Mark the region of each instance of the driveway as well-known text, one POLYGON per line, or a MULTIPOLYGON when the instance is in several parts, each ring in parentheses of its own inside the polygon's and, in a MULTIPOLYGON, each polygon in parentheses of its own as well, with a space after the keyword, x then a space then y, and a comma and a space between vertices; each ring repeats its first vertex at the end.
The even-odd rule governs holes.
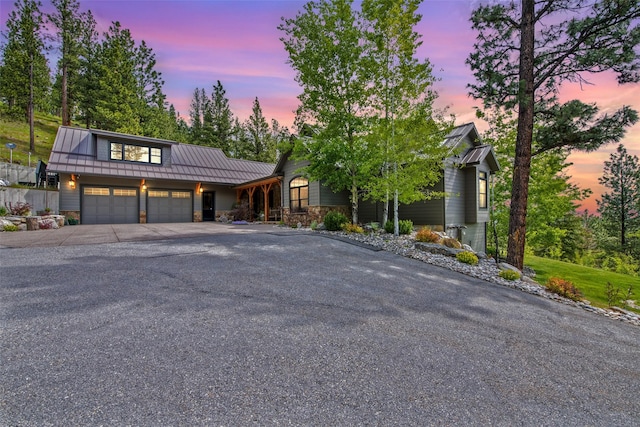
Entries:
POLYGON ((640 328, 593 315, 585 311, 381 251, 374 251, 334 239, 267 226, 249 228, 215 225, 196 235, 149 239, 142 236, 125 242, 13 247, 0 237, 0 374, 0 425, 136 425, 140 426, 271 425, 488 425, 637 426, 640 419, 640 328))

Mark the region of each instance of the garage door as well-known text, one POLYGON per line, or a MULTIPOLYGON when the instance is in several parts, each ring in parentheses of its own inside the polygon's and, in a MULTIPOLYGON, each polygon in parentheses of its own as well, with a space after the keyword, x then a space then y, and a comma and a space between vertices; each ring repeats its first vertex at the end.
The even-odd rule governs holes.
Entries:
POLYGON ((149 190, 147 193, 147 222, 152 223, 175 222, 192 222, 193 218, 193 199, 191 191, 169 190, 149 190))
POLYGON ((84 186, 82 194, 81 221, 84 224, 106 224, 139 223, 139 197, 137 188, 102 187, 90 186, 84 186))

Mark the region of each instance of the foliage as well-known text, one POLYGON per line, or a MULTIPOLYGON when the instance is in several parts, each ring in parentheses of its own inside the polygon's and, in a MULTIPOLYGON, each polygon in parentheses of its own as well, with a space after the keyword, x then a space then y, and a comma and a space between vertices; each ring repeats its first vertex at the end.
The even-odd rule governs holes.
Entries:
POLYGON ((349 222, 348 218, 340 212, 336 211, 329 211, 325 216, 323 220, 325 227, 328 231, 338 231, 342 229, 342 225, 349 222))
POLYGON ((457 240, 457 239, 449 237, 445 237, 447 238, 442 239, 441 243, 445 246, 449 247, 450 248, 461 249, 462 247, 461 243, 457 240))
POLYGON ((315 220, 313 220, 310 225, 311 230, 316 230, 318 226, 318 222, 315 220))
POLYGON ((520 275, 521 274, 516 271, 512 270, 501 270, 499 273, 499 277, 500 277, 506 280, 513 281, 520 279, 520 275))
POLYGON ((628 127, 638 120, 637 112, 626 106, 610 114, 598 115, 598 106, 573 100, 561 104, 557 95, 562 84, 566 82, 588 83, 585 76, 589 73, 611 71, 617 74, 618 83, 640 82, 640 57, 634 52, 640 42, 637 20, 640 16, 639 2, 599 0, 587 5, 580 0, 524 0, 519 2, 481 4, 475 9, 471 18, 473 29, 479 32, 472 52, 466 61, 474 73, 477 82, 470 85, 470 94, 476 99, 482 99, 486 109, 511 110, 518 108, 518 121, 511 202, 507 262, 521 269, 524 257, 529 175, 532 155, 551 150, 595 150, 603 144, 620 141, 628 127))
POLYGON ((230 213, 234 221, 249 221, 251 218, 251 214, 248 203, 244 202, 245 203, 238 203, 234 205, 230 213))
POLYGON ((3 226, 3 231, 12 232, 19 231, 19 227, 13 224, 7 224, 3 226))
POLYGON ((610 308, 617 305, 625 306, 627 305, 626 301, 630 300, 633 295, 632 289, 632 285, 628 285, 624 294, 620 288, 611 284, 611 282, 607 282, 605 290, 606 297, 607 299, 607 303, 610 308))
POLYGON ((4 99, 10 109, 16 108, 21 110, 30 126, 29 148, 31 152, 35 149, 34 112, 36 108, 43 108, 48 96, 50 86, 49 69, 45 53, 46 48, 43 32, 45 24, 40 2, 36 0, 17 0, 6 22, 7 31, 6 36, 6 43, 3 47, 2 58, 0 69, 0 98, 4 99))
POLYGON ((535 280, 543 286, 549 278, 561 275, 565 279, 571 281, 577 285, 586 299, 595 306, 605 308, 608 306, 605 296, 605 286, 607 282, 630 284, 636 289, 640 286, 640 277, 635 277, 560 261, 537 257, 532 255, 527 255, 526 264, 536 272, 535 280))
POLYGON ((563 297, 568 298, 575 301, 580 301, 582 298, 582 294, 575 286, 572 282, 567 280, 555 277, 551 277, 546 283, 545 286, 550 292, 555 293, 563 297))
POLYGON ((347 223, 342 224, 342 230, 348 233, 353 233, 362 234, 364 233, 364 229, 360 226, 356 224, 353 224, 349 222, 345 222, 347 223))
POLYGON ((604 250, 591 250, 584 253, 581 257, 576 260, 578 264, 614 272, 633 276, 637 276, 640 272, 640 262, 629 255, 620 252, 604 250))
POLYGON ((603 176, 599 178, 599 183, 611 191, 602 194, 601 199, 597 201, 598 209, 603 219, 611 229, 617 230, 619 237, 620 249, 625 250, 627 246, 627 237, 629 233, 640 229, 640 163, 637 156, 629 155, 625 147, 621 143, 617 148, 616 153, 611 153, 609 161, 605 161, 603 176))
MULTIPOLYGON (((584 248, 585 238, 581 219, 576 215, 577 203, 592 194, 589 189, 581 189, 570 181, 571 177, 565 171, 572 164, 567 161, 567 153, 556 151, 548 151, 535 156, 531 160, 528 201, 527 206, 527 249, 537 255, 558 259, 575 260, 584 248)), ((513 175, 514 154, 516 139, 516 124, 510 114, 481 114, 489 122, 490 128, 483 136, 483 141, 493 146, 501 168, 491 179, 492 198, 491 220, 489 233, 493 238, 493 245, 501 249, 506 248, 509 230, 510 203, 513 175)))
POLYGON ((21 202, 12 203, 10 201, 7 207, 10 214, 10 215, 17 216, 26 216, 30 213, 31 209, 31 205, 29 203, 21 202))
POLYGON ((436 233, 430 230, 429 228, 423 227, 417 232, 416 237, 416 241, 422 242, 435 243, 439 241, 440 240, 440 236, 436 233))
POLYGON ((473 265, 477 265, 479 261, 477 256, 472 252, 468 251, 463 251, 456 254, 456 259, 461 262, 466 264, 473 265))
MULTIPOLYGON (((410 234, 413 230, 413 222, 410 220, 398 220, 399 232, 400 235, 406 235, 410 234)), ((394 233, 395 226, 393 221, 388 221, 384 224, 384 228, 387 233, 394 233)))
POLYGON ((4 206, 0 206, 0 217, 8 216, 7 215, 8 211, 6 207, 4 206))

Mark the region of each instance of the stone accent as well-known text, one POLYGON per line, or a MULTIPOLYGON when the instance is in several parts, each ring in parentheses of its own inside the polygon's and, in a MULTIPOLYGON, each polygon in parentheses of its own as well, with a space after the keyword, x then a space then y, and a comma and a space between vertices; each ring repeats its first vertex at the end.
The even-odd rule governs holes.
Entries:
POLYGON ((80 222, 80 211, 62 210, 61 212, 60 210, 60 215, 66 217, 66 218, 75 220, 78 225, 80 222))
POLYGON ((203 222, 202 211, 200 210, 196 210, 194 211, 193 220, 195 222, 203 222))
POLYGON ((314 220, 318 223, 323 222, 324 216, 330 211, 337 211, 343 213, 347 218, 351 218, 351 212, 349 206, 309 206, 307 212, 299 212, 291 213, 289 208, 283 208, 283 222, 290 227, 298 227, 298 223, 304 226, 309 226, 314 220))
POLYGON ((139 214, 139 223, 142 224, 146 224, 147 222, 147 212, 143 210, 141 210, 139 214))

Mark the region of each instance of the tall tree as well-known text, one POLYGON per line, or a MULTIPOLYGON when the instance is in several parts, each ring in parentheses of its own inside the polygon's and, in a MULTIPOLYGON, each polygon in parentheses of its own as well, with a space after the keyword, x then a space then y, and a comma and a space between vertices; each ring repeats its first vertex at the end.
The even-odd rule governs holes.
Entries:
POLYGON ((359 191, 369 179, 376 168, 370 164, 371 143, 365 138, 366 122, 364 115, 369 105, 370 80, 365 63, 367 44, 363 43, 363 22, 359 13, 352 8, 352 0, 323 1, 310 2, 292 19, 284 19, 279 28, 285 34, 281 39, 289 55, 289 62, 296 72, 296 79, 303 91, 298 97, 300 105, 297 111, 297 122, 300 127, 305 123, 314 123, 317 131, 311 138, 301 138, 295 146, 293 154, 310 162, 304 171, 310 180, 321 180, 335 191, 349 190, 353 222, 357 224, 359 191))
POLYGON ((247 159, 264 162, 275 162, 276 150, 276 143, 272 136, 269 125, 263 114, 258 98, 256 97, 253 104, 252 113, 249 118, 245 123, 244 127, 246 131, 248 146, 247 159))
POLYGON ((603 175, 598 182, 612 191, 601 194, 601 200, 597 200, 598 212, 602 215, 602 219, 619 231, 621 249, 626 250, 627 234, 640 228, 640 163, 637 156, 630 155, 621 143, 615 153, 610 154, 610 160, 605 161, 603 175))
POLYGON ((383 222, 387 221, 389 200, 392 193, 394 202, 394 231, 398 234, 398 203, 409 203, 429 197, 424 189, 433 184, 440 178, 441 163, 445 155, 445 149, 441 143, 447 132, 447 127, 433 110, 433 103, 438 94, 433 90, 434 78, 429 60, 418 60, 417 52, 422 43, 421 36, 414 30, 422 18, 417 12, 421 0, 363 0, 362 11, 367 27, 366 36, 371 45, 368 65, 371 71, 373 107, 375 111, 375 125, 370 136, 383 143, 380 152, 383 171, 367 185, 367 197, 384 202, 383 222))
POLYGON ((86 128, 90 128, 95 122, 95 115, 97 102, 99 98, 99 44, 98 39, 99 35, 96 29, 96 22, 91 11, 87 11, 83 16, 79 41, 80 45, 79 72, 77 97, 78 113, 79 117, 85 124, 86 128))
POLYGON ((2 65, 0 69, 0 96, 6 99, 9 107, 17 107, 23 110, 30 129, 30 151, 35 152, 34 113, 35 105, 39 100, 46 99, 50 85, 49 70, 46 58, 44 54, 45 46, 43 35, 44 20, 41 10, 41 2, 33 0, 17 0, 6 23, 7 29, 6 37, 7 41, 3 50, 2 65))
POLYGON ((556 96, 564 82, 587 83, 588 74, 609 71, 617 74, 619 83, 640 82, 640 62, 635 50, 640 43, 640 28, 637 23, 640 13, 640 5, 637 0, 599 0, 591 2, 580 0, 523 0, 505 3, 481 5, 472 14, 472 28, 478 32, 477 41, 467 63, 474 72, 476 83, 469 85, 471 95, 477 99, 482 99, 486 108, 518 109, 518 130, 515 150, 507 262, 522 269, 524 256, 529 179, 532 153, 556 149, 577 150, 594 150, 604 144, 621 141, 626 127, 638 121, 637 113, 627 106, 610 115, 598 115, 598 107, 575 100, 561 104, 556 96), (534 123, 538 123, 537 134, 534 138, 534 123), (538 147, 531 147, 535 139, 538 147))
POLYGON ((189 117, 191 125, 189 129, 190 131, 190 143, 198 145, 205 145, 204 140, 203 125, 204 127, 204 116, 208 103, 208 99, 204 89, 196 88, 194 91, 189 111, 189 117))
MULTIPOLYGON (((577 249, 569 245, 573 236, 577 236, 574 218, 579 201, 583 200, 591 194, 591 190, 580 188, 571 182, 565 170, 572 164, 567 161, 567 152, 557 151, 544 151, 532 157, 527 214, 527 248, 538 255, 573 260, 577 249)), ((497 250, 504 249, 508 237, 511 189, 514 171, 513 167, 514 149, 516 143, 517 121, 508 113, 484 116, 491 127, 483 134, 483 141, 493 146, 500 164, 504 166, 493 177, 491 184, 492 188, 491 233, 497 250)))
POLYGON ((214 87, 204 115, 204 125, 206 137, 209 138, 209 145, 219 148, 228 156, 231 154, 233 126, 233 115, 230 108, 228 99, 226 96, 226 92, 219 79, 214 87))
POLYGON ((87 22, 79 10, 79 2, 75 0, 51 0, 56 12, 47 15, 49 21, 54 25, 60 53, 60 58, 58 62, 58 71, 57 75, 60 81, 60 101, 62 125, 68 126, 71 122, 71 112, 75 104, 75 96, 82 52, 82 35, 84 31, 83 26, 87 22))

